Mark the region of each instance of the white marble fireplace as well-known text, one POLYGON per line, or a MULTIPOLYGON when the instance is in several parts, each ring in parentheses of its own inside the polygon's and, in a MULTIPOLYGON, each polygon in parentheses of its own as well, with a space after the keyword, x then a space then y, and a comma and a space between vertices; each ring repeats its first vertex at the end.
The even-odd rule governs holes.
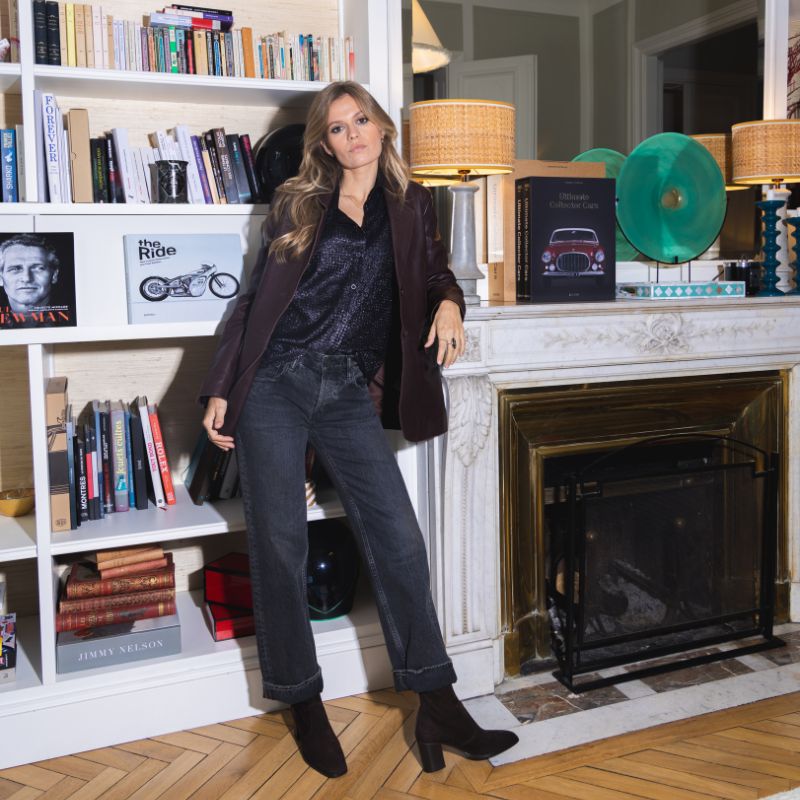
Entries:
POLYGON ((434 510, 430 544, 434 593, 444 629, 446 642, 459 676, 458 692, 463 698, 489 693, 504 677, 501 619, 500 474, 498 434, 498 392, 507 389, 720 374, 784 370, 788 376, 786 394, 788 490, 783 506, 786 514, 791 621, 800 621, 800 467, 797 444, 800 433, 800 296, 741 300, 654 302, 628 300, 598 304, 505 306, 469 309, 466 320, 467 350, 463 360, 445 373, 450 409, 450 432, 432 452, 436 482, 430 496, 443 498, 434 510))

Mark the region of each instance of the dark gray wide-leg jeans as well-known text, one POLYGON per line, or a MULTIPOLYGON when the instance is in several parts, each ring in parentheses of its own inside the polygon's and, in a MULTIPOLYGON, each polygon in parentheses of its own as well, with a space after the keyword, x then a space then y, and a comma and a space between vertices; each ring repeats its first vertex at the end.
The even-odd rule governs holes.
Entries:
POLYGON ((304 484, 306 442, 310 442, 339 493, 372 585, 397 690, 428 691, 455 682, 456 674, 446 651, 431 597, 426 549, 401 473, 368 393, 365 380, 354 358, 308 352, 286 365, 261 364, 238 425, 236 441, 249 542, 256 634, 265 697, 292 704, 321 693, 323 683, 308 613, 306 588, 307 522, 304 484))

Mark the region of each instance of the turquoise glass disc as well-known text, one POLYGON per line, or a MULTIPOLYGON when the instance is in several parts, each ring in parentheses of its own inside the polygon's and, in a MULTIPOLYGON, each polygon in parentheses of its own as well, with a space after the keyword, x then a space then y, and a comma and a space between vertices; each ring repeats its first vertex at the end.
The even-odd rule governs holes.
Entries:
POLYGON ((620 172, 617 185, 617 220, 629 242, 647 258, 665 263, 682 263, 696 258, 714 242, 724 222, 727 204, 723 175, 713 157, 705 147, 689 137, 678 133, 663 133, 648 138, 635 148, 626 160, 620 172))
MULTIPOLYGON (((593 148, 582 153, 571 160, 578 162, 597 162, 604 163, 606 167, 606 177, 617 180, 626 158, 621 152, 608 148, 593 148)), ((617 222, 616 229, 616 261, 630 261, 635 259, 638 254, 625 237, 623 232, 617 222)))

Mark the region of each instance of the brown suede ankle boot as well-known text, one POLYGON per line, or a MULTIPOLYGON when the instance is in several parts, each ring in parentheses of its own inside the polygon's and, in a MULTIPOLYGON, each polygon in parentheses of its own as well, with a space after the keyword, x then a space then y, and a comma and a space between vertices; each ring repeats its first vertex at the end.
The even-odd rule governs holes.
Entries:
POLYGON ((347 772, 347 766, 343 752, 336 736, 331 727, 319 694, 311 699, 290 705, 295 723, 295 737, 302 757, 308 765, 323 775, 330 778, 339 777, 347 772))
POLYGON ((439 689, 420 693, 420 707, 416 723, 416 737, 424 772, 433 772, 443 768, 445 764, 442 751, 442 745, 448 746, 467 758, 477 760, 487 759, 508 749, 518 742, 518 737, 513 732, 502 730, 483 730, 472 718, 456 695, 451 685, 439 689))

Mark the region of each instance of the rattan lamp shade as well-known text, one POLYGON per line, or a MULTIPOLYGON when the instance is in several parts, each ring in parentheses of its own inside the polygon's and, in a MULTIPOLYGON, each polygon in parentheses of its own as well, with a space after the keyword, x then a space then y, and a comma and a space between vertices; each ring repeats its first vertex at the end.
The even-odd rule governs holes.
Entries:
POLYGON ((412 172, 418 175, 456 175, 465 173, 474 176, 512 172, 515 148, 515 107, 511 104, 486 100, 458 99, 444 99, 414 103, 409 106, 410 118, 410 165, 412 172))
POLYGON ((733 174, 731 134, 721 133, 719 134, 710 134, 694 135, 690 137, 703 145, 711 154, 719 167, 725 181, 725 187, 727 191, 745 189, 746 186, 733 183, 733 174))
POLYGON ((800 182, 800 119, 782 119, 780 120, 763 120, 739 123, 732 126, 732 149, 733 179, 736 183, 753 185, 771 183, 775 185, 800 182))

